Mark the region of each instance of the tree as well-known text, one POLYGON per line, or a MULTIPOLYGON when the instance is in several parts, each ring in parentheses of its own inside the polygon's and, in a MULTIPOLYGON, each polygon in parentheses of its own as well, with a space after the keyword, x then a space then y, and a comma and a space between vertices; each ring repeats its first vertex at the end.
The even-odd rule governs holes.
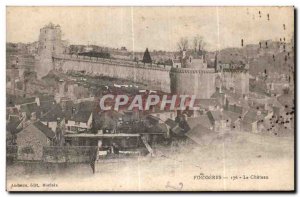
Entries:
POLYGON ((142 62, 145 63, 152 63, 152 60, 150 54, 148 50, 148 48, 146 48, 146 52, 145 50, 142 62))
POLYGON ((181 38, 177 44, 178 48, 180 51, 187 50, 188 48, 188 40, 185 36, 184 38, 181 38))
POLYGON ((198 47, 198 51, 200 51, 204 50, 204 48, 206 44, 204 41, 202 36, 196 35, 193 40, 193 46, 195 50, 196 53, 198 47))

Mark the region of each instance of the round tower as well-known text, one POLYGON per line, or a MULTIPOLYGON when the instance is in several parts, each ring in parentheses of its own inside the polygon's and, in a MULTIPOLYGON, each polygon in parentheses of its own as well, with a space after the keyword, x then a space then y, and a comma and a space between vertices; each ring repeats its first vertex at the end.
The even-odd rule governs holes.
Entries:
POLYGON ((183 68, 172 68, 170 72, 171 88, 171 93, 175 94, 186 95, 195 95, 197 99, 198 98, 202 99, 206 99, 210 98, 215 91, 215 82, 216 74, 214 70, 215 69, 183 68))
POLYGON ((187 51, 183 50, 182 52, 181 63, 182 65, 178 68, 173 66, 170 71, 171 93, 175 94, 195 96, 200 99, 206 99, 210 98, 216 89, 215 84, 216 74, 215 69, 207 68, 207 63, 203 51, 200 50, 196 52, 187 51))

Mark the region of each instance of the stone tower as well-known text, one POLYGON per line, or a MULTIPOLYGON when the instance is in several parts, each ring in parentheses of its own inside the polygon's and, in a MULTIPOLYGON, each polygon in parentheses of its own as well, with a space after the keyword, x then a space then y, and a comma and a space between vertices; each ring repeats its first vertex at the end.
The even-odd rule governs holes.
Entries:
POLYGON ((198 99, 206 99, 210 98, 215 91, 216 87, 215 86, 215 82, 216 74, 215 69, 207 68, 207 64, 204 59, 202 55, 190 55, 183 51, 182 54, 182 68, 171 68, 170 74, 171 86, 171 94, 191 95, 195 95, 198 99))
POLYGON ((49 24, 40 29, 39 41, 38 48, 38 59, 36 67, 37 74, 38 78, 40 78, 48 74, 50 70, 52 70, 53 69, 52 56, 57 55, 64 53, 65 49, 65 48, 61 39, 61 35, 62 35, 61 29, 59 25, 55 25, 51 23, 49 23, 49 24))

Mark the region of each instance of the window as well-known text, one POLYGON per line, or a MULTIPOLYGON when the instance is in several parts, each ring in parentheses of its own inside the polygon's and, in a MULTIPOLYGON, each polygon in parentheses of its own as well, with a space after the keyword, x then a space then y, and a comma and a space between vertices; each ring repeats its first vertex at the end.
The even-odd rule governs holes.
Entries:
POLYGON ((75 125, 79 126, 80 124, 80 122, 75 122, 75 125))

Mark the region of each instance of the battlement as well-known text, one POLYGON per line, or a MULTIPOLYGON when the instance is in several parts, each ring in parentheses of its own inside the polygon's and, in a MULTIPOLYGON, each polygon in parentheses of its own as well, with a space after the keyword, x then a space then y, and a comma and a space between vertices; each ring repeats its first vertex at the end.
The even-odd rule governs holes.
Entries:
POLYGON ((171 71, 173 73, 180 73, 195 74, 204 74, 215 73, 215 70, 213 69, 204 69, 188 68, 172 68, 171 71))
POLYGON ((137 68, 149 70, 156 70, 165 72, 169 72, 171 68, 163 66, 164 65, 150 64, 144 64, 139 62, 135 62, 126 60, 113 59, 109 59, 93 57, 84 56, 74 55, 70 55, 64 54, 66 55, 54 55, 53 58, 55 60, 65 60, 72 61, 85 62, 105 64, 112 66, 116 66, 120 67, 120 66, 124 67, 137 68))
POLYGON ((50 23, 46 25, 41 29, 60 29, 60 25, 59 24, 55 25, 54 24, 50 22, 50 23))

